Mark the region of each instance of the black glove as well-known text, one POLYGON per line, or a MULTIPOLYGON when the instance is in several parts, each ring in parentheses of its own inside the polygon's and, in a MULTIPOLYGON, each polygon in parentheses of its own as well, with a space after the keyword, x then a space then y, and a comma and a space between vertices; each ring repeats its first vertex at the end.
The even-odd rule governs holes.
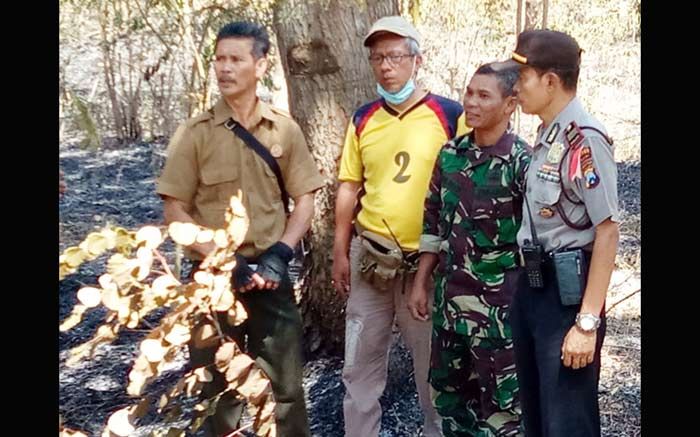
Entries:
POLYGON ((236 265, 235 270, 233 273, 233 286, 235 290, 237 290, 245 286, 252 280, 252 276, 254 272, 249 266, 245 258, 236 252, 235 256, 236 260, 236 265))
POLYGON ((292 249, 283 242, 279 241, 267 249, 258 259, 258 267, 256 272, 265 280, 279 283, 285 275, 287 271, 289 262, 293 259, 294 253, 292 249))

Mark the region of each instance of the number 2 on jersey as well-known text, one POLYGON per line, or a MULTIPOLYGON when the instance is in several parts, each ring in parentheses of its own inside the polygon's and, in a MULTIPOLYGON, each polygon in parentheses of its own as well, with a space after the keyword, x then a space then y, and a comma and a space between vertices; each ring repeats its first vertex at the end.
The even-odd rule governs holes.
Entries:
POLYGON ((396 165, 400 166, 399 172, 394 176, 393 181, 400 183, 405 183, 412 176, 404 174, 409 164, 410 160, 410 156, 406 151, 401 151, 395 155, 394 162, 395 160, 396 165))

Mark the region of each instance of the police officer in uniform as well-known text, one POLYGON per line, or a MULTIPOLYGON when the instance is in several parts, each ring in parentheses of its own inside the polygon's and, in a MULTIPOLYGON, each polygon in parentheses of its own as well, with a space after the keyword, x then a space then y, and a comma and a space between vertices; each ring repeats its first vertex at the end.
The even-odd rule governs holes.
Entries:
MULTIPOLYGON (((237 264, 232 284, 249 317, 241 326, 230 326, 225 313, 219 314, 219 322, 225 334, 235 339, 256 361, 270 379, 276 404, 275 412, 278 435, 285 437, 310 436, 302 385, 301 318, 296 305, 287 267, 293 256, 292 250, 309 228, 314 208, 314 192, 324 183, 311 156, 301 130, 288 114, 269 106, 256 97, 256 84, 266 71, 269 37, 264 28, 254 23, 232 22, 223 27, 217 35, 214 66, 222 98, 210 109, 190 119, 178 128, 168 148, 168 157, 156 190, 164 200, 165 222, 191 222, 214 229, 224 228, 224 213, 231 197, 241 190, 250 225, 244 241, 237 251, 237 264), (241 126, 267 150, 267 158, 276 161, 282 177, 279 183, 271 165, 242 136, 236 125, 241 126), (294 200, 294 209, 288 218, 284 200, 284 191, 294 200)), ((216 413, 205 421, 206 436, 226 436, 238 428, 243 406, 233 393, 228 392, 218 401, 216 413)), ((212 365, 219 342, 210 323, 201 320, 189 345, 192 367, 212 365)), ((193 262, 193 272, 215 247, 212 242, 204 244, 195 243, 187 247, 186 254, 193 262)), ((225 378, 211 367, 214 379, 203 387, 203 396, 209 399, 225 387, 225 378)))
POLYGON ((525 267, 520 277, 510 313, 525 432, 527 437, 591 437, 600 435, 598 392, 601 347, 605 333, 605 299, 614 265, 619 236, 618 224, 617 177, 612 145, 603 126, 585 110, 576 95, 581 49, 572 37, 564 33, 548 30, 530 30, 520 34, 510 64, 520 64, 521 70, 516 89, 523 112, 536 115, 543 121, 537 132, 532 160, 526 176, 526 189, 522 225, 517 236, 525 267))

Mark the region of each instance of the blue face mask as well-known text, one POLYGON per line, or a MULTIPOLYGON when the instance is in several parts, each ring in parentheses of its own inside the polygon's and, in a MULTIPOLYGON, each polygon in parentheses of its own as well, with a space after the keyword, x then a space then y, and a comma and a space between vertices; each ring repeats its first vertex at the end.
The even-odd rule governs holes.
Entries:
POLYGON ((394 93, 387 92, 378 82, 376 85, 376 92, 389 103, 394 105, 398 105, 406 101, 412 94, 415 90, 415 83, 413 79, 410 79, 402 88, 402 89, 394 93))
POLYGON ((412 94, 416 88, 415 83, 413 78, 413 74, 415 67, 415 56, 412 69, 411 77, 403 87, 398 92, 392 93, 386 90, 378 83, 376 85, 376 92, 389 103, 393 105, 398 105, 406 101, 412 94))

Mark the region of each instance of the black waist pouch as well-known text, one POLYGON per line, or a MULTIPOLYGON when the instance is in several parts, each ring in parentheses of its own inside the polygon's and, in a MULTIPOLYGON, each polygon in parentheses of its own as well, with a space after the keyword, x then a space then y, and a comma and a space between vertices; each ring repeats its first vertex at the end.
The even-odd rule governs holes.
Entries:
POLYGON ((568 251, 558 252, 553 254, 552 259, 559 290, 560 298, 562 305, 567 306, 576 305, 581 303, 587 281, 588 267, 588 262, 582 249, 577 249, 568 251))

